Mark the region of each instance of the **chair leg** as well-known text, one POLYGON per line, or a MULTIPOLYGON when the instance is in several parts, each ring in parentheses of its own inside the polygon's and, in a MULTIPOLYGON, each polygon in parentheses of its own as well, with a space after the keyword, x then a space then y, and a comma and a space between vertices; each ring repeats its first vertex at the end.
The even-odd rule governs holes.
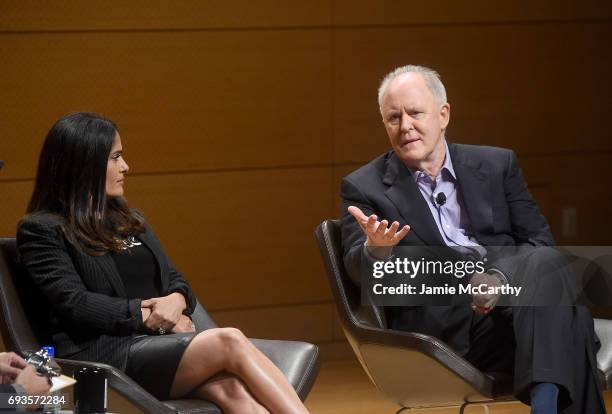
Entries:
MULTIPOLYGON (((490 410, 488 404, 479 403, 475 402, 464 402, 460 407, 460 409, 459 414, 465 414, 465 411, 466 407, 472 405, 472 406, 476 406, 478 405, 482 407, 484 411, 484 414, 490 414, 490 410)), ((408 407, 402 407, 394 414, 399 414, 404 412, 408 412, 412 409, 408 407)))
POLYGON ((488 404, 481 404, 477 403, 465 402, 465 403, 461 405, 460 409, 459 414, 465 414, 465 410, 467 406, 472 405, 479 405, 483 408, 484 412, 484 414, 490 414, 490 412, 488 404))

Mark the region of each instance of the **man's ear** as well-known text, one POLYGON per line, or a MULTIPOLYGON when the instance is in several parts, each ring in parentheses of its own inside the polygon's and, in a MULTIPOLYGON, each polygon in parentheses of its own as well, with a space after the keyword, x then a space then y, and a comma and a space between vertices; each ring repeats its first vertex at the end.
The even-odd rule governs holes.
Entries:
POLYGON ((442 129, 445 130, 449 122, 450 118, 450 104, 447 102, 440 107, 440 120, 442 129))

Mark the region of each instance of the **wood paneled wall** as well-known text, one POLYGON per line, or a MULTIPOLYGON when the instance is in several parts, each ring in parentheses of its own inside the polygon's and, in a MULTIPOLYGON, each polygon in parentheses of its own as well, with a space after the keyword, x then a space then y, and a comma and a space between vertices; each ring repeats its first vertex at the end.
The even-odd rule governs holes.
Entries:
POLYGON ((389 148, 375 102, 378 82, 391 68, 408 63, 426 64, 440 71, 453 109, 449 138, 458 142, 505 146, 516 150, 534 194, 561 243, 610 244, 612 221, 605 210, 611 198, 607 182, 612 169, 612 140, 607 117, 612 89, 612 3, 605 1, 556 1, 474 2, 450 1, 436 4, 360 0, 226 1, 41 2, 8 0, 0 3, 0 157, 8 162, 0 177, 0 236, 12 236, 31 191, 38 153, 46 132, 55 120, 68 112, 86 110, 102 113, 118 123, 131 172, 125 187, 129 201, 144 212, 180 269, 187 275, 201 301, 222 324, 238 326, 253 336, 310 340, 324 345, 324 356, 335 357, 346 352, 312 233, 319 221, 339 214, 338 188, 341 177, 389 148), (577 213, 577 234, 563 236, 562 209, 573 208, 577 213))

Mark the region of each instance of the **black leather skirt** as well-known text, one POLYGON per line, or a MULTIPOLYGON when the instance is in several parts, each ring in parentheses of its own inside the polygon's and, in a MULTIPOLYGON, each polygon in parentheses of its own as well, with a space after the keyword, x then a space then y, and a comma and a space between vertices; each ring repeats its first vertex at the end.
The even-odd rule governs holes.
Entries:
POLYGON ((164 335, 141 335, 133 338, 129 352, 126 370, 126 374, 158 399, 163 400, 168 399, 177 369, 184 352, 197 333, 179 333, 164 335))

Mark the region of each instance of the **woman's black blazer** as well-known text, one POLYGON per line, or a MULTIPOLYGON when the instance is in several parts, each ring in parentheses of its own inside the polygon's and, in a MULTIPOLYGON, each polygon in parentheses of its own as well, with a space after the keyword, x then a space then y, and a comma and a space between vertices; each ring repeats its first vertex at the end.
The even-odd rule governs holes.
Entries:
MULTIPOLYGON (((143 322, 140 307, 142 299, 128 299, 124 285, 113 260, 110 255, 92 256, 68 241, 62 229, 64 219, 51 213, 36 213, 23 219, 17 231, 17 242, 20 262, 24 265, 36 285, 48 302, 50 314, 50 328, 57 356, 66 358, 76 356, 80 359, 106 363, 125 370, 131 338, 136 334, 149 333, 143 322)), ((151 228, 146 225, 146 231, 137 236, 153 253, 157 261, 161 282, 162 296, 175 292, 182 292, 186 298, 187 306, 186 314, 191 314, 195 308, 196 300, 188 283, 166 255, 151 228)))

